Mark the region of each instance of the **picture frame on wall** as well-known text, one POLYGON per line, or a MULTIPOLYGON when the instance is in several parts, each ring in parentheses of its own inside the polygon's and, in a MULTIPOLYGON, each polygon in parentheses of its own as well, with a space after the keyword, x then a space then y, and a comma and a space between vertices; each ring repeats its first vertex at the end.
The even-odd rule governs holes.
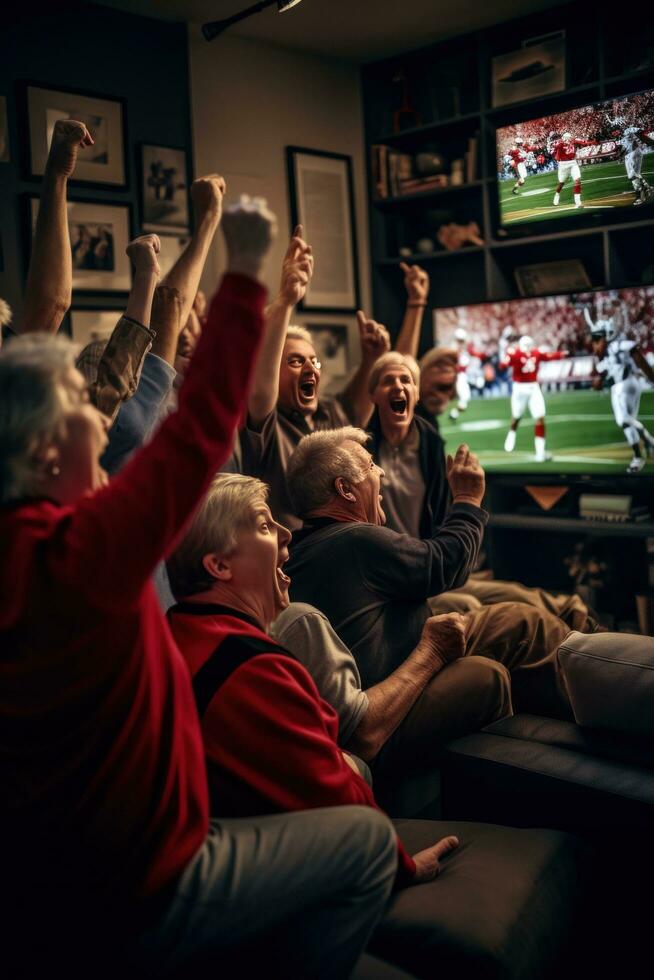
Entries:
POLYGON ((9 163, 11 159, 9 137, 7 110, 7 101, 6 96, 0 94, 0 163, 9 163))
POLYGON ((162 233, 158 235, 160 243, 160 250, 158 256, 161 278, 168 274, 190 240, 190 236, 186 234, 170 235, 162 233))
MULTIPOLYGON (((73 264, 73 292, 128 292, 131 287, 131 263, 125 251, 130 240, 131 217, 129 205, 113 205, 103 202, 68 200, 67 205, 68 218, 73 264)), ((30 228, 33 236, 38 213, 39 198, 30 196, 30 228)))
POLYGON ((305 239, 311 243, 316 261, 314 276, 304 299, 299 305, 302 310, 320 312, 355 312, 360 305, 359 294, 358 259, 352 169, 352 161, 350 156, 291 146, 286 148, 291 218, 291 227, 302 224, 305 239))
POLYGON ((123 99, 70 90, 58 89, 28 84, 24 87, 27 110, 29 151, 29 177, 43 176, 55 122, 62 119, 74 119, 84 123, 95 141, 92 146, 80 148, 73 181, 117 188, 127 187, 125 147, 125 107, 123 99))
POLYGON ((143 230, 147 232, 188 232, 190 228, 188 160, 185 148, 157 146, 143 143, 140 148, 141 173, 140 178, 141 208, 141 222, 143 230))
POLYGON ((344 323, 314 323, 308 322, 304 324, 310 332, 317 355, 321 363, 321 370, 328 381, 341 380, 346 378, 351 368, 349 353, 348 338, 348 326, 344 323))
POLYGON ((520 295, 525 297, 550 294, 574 292, 581 290, 592 288, 592 284, 585 267, 581 259, 569 259, 557 261, 519 266, 513 270, 520 295))
POLYGON ((102 307, 72 307, 69 316, 71 339, 82 348, 92 341, 109 339, 123 312, 119 309, 109 309, 102 307))
POLYGON ((496 108, 529 99, 537 98, 563 91, 566 86, 566 45, 565 32, 559 32, 546 38, 536 38, 524 43, 521 48, 492 58, 492 106, 496 108))

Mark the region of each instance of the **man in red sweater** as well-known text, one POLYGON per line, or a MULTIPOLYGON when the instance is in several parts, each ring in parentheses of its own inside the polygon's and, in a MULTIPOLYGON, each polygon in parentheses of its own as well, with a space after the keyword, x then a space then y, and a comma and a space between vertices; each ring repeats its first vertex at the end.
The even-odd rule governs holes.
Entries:
MULTIPOLYGON (((265 290, 258 280, 274 234, 273 217, 262 202, 243 200, 223 217, 229 264, 180 394, 178 409, 109 484, 98 462, 106 443, 107 422, 91 403, 70 342, 41 334, 13 339, 0 353, 0 771, 0 864, 5 894, 3 964, 12 977, 36 976, 57 959, 70 975, 88 975, 90 954, 94 977, 130 968, 126 955, 147 957, 139 973, 153 977, 161 968, 174 969, 196 954, 214 954, 222 965, 233 950, 244 963, 259 934, 275 929, 275 946, 265 950, 270 976, 341 977, 351 970, 385 904, 397 868, 395 834, 385 817, 362 808, 217 823, 210 820, 202 739, 188 671, 172 639, 150 580, 155 566, 171 548, 227 454, 244 405, 263 326, 265 290), (335 861, 347 849, 348 863, 335 861)), ((158 272, 155 239, 145 239, 132 254, 146 328, 158 272)), ((78 123, 47 167, 45 181, 64 188, 87 131, 78 123)))
MULTIPOLYGON (((220 816, 238 816, 353 804, 376 808, 374 797, 352 758, 338 747, 338 715, 321 697, 307 669, 265 631, 287 605, 290 580, 282 568, 288 558, 289 531, 274 520, 267 503, 267 486, 253 477, 223 474, 215 479, 184 538, 167 563, 172 590, 179 603, 167 612, 173 635, 190 668, 208 762, 212 812, 220 816)), ((421 641, 441 668, 463 653, 464 635, 459 615, 433 617, 425 626, 421 641)), ((449 837, 410 858, 398 840, 399 863, 397 881, 400 886, 431 881, 438 874, 440 857, 456 846, 456 838, 449 837)))

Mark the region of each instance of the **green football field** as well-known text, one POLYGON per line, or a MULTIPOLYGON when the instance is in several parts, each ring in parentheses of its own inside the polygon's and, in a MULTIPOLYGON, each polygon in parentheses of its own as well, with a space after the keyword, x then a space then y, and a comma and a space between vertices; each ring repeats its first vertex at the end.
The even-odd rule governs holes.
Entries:
MULTIPOLYGON (((448 452, 454 451, 459 443, 466 442, 477 455, 486 469, 497 472, 579 473, 620 474, 625 471, 632 455, 621 430, 616 424, 612 413, 609 391, 581 391, 545 393, 547 451, 553 454, 552 462, 538 463, 534 459, 533 420, 524 416, 519 425, 515 451, 507 454, 502 447, 510 421, 510 401, 509 397, 491 398, 474 398, 455 423, 444 415, 439 420, 440 433, 446 442, 448 452)), ((646 391, 641 397, 639 419, 654 435, 654 391, 646 391)), ((654 458, 649 458, 643 472, 654 475, 654 458)))
MULTIPOLYGON (((549 219, 558 215, 568 215, 575 211, 572 180, 568 180, 562 189, 559 206, 553 206, 553 198, 557 182, 557 171, 528 177, 519 194, 512 195, 514 180, 504 180, 499 182, 501 212, 503 223, 512 225, 528 221, 549 219)), ((631 182, 627 179, 624 162, 608 162, 602 164, 590 165, 581 168, 582 180, 582 202, 586 211, 593 211, 626 207, 633 208, 636 196, 631 182)), ((649 154, 643 158, 642 174, 651 184, 654 177, 654 154, 649 154)))

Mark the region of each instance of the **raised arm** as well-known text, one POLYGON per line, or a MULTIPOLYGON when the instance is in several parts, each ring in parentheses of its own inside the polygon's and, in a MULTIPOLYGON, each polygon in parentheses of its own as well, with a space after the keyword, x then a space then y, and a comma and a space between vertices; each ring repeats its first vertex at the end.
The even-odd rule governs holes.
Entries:
POLYGON ((151 442, 135 455, 108 486, 78 502, 65 528, 68 547, 62 550, 62 567, 56 572, 84 593, 91 588, 94 601, 117 607, 135 600, 158 561, 167 554, 210 482, 231 451, 234 431, 245 405, 253 366, 262 333, 265 290, 258 280, 274 234, 274 218, 263 204, 244 200, 226 213, 223 224, 229 258, 227 274, 211 305, 207 323, 179 394, 178 410, 164 422, 151 442))
POLYGON ((195 217, 195 229, 188 244, 164 280, 165 284, 179 291, 181 298, 180 322, 184 326, 192 308, 210 247, 221 219, 223 198, 226 188, 224 179, 217 174, 211 174, 194 180, 190 191, 195 217))
POLYGON ((368 392, 368 381, 371 369, 378 357, 390 350, 390 338, 386 327, 367 317, 360 309, 357 313, 357 322, 360 336, 361 354, 360 364, 354 374, 342 392, 342 398, 351 408, 352 423, 357 426, 365 428, 370 420, 374 407, 368 392))
POLYGON ((583 311, 584 313, 584 317, 589 328, 592 332, 595 328, 595 323, 592 318, 589 311, 588 307, 584 307, 583 311))
POLYGON ((283 261, 280 285, 277 295, 266 310, 264 339, 255 370, 252 388, 248 404, 249 424, 255 428, 259 427, 276 406, 278 397, 280 366, 287 331, 295 305, 303 299, 312 276, 314 261, 311 247, 302 239, 303 229, 299 224, 295 229, 283 261))
POLYGON ((59 120, 55 123, 45 171, 25 290, 23 313, 16 327, 18 333, 41 331, 56 334, 70 305, 72 293, 72 255, 67 216, 66 196, 68 180, 74 171, 80 147, 92 145, 93 140, 83 123, 70 120, 59 120))
POLYGON ((412 356, 417 359, 423 320, 429 294, 430 283, 428 274, 418 265, 410 266, 402 261, 400 268, 405 274, 404 283, 407 294, 407 301, 405 313, 400 332, 393 348, 400 353, 412 356))

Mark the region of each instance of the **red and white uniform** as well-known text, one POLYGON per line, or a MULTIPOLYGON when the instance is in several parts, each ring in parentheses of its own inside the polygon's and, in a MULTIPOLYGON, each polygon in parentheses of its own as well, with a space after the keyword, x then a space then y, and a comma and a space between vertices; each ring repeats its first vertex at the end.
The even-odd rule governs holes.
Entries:
POLYGON ((473 343, 468 343, 465 348, 458 351, 458 370, 456 388, 459 408, 464 411, 471 399, 470 381, 478 388, 480 379, 483 388, 483 377, 479 365, 472 362, 480 362, 486 359, 486 353, 476 349, 473 343))
POLYGON ((581 173, 576 157, 577 148, 580 147, 595 145, 596 141, 590 141, 575 138, 568 141, 560 139, 550 144, 549 150, 554 159, 558 162, 558 179, 560 183, 564 183, 570 177, 576 181, 580 179, 581 173))
POLYGON ((530 145, 524 144, 520 146, 516 146, 507 153, 511 159, 515 169, 519 177, 524 180, 527 176, 526 160, 529 153, 534 152, 537 148, 530 145))
POLYGON ((517 347, 510 347, 507 351, 505 358, 500 365, 501 369, 511 368, 513 380, 513 386, 511 398, 512 418, 520 419, 528 407, 532 418, 542 418, 545 414, 545 405, 543 396, 537 379, 540 362, 564 359, 566 354, 560 351, 554 352, 545 352, 535 348, 528 352, 521 350, 517 347))

